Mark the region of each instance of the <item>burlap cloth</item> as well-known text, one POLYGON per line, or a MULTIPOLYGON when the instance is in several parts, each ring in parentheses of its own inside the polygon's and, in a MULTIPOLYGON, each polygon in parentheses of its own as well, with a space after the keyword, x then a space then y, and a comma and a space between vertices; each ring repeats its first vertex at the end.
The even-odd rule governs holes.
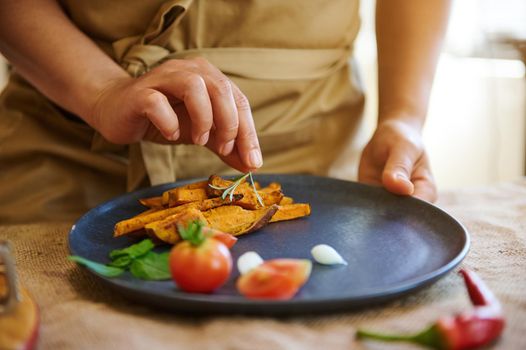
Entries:
MULTIPOLYGON (((0 238, 8 238, 13 244, 21 280, 32 292, 41 308, 42 323, 40 349, 312 349, 413 349, 407 345, 395 345, 375 343, 360 343, 353 340, 354 331, 358 326, 378 330, 413 331, 421 328, 443 314, 467 308, 469 304, 461 279, 453 272, 429 288, 398 301, 380 307, 349 313, 291 318, 217 317, 199 318, 166 313, 133 304, 110 292, 86 272, 65 259, 68 254, 67 236, 71 223, 0 227, 0 238)), ((526 349, 526 179, 520 181, 484 188, 469 189, 441 193, 439 205, 459 219, 471 232, 472 246, 464 265, 476 270, 496 293, 504 305, 508 322, 503 338, 492 348, 499 349, 526 349)))

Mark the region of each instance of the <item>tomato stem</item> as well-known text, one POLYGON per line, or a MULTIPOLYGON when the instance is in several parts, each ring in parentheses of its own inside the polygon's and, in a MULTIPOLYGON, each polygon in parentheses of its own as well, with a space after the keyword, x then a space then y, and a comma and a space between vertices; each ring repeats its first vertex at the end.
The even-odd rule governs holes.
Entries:
POLYGON ((178 231, 182 239, 190 242, 194 246, 198 246, 202 244, 207 238, 203 231, 204 223, 199 220, 194 220, 187 225, 186 228, 182 225, 178 225, 178 231))
POLYGON ((420 345, 428 347, 428 348, 440 350, 445 348, 443 343, 442 336, 436 327, 437 326, 432 326, 419 333, 410 335, 406 335, 384 334, 371 332, 363 330, 358 330, 355 336, 359 339, 373 339, 387 341, 396 341, 409 342, 420 345))

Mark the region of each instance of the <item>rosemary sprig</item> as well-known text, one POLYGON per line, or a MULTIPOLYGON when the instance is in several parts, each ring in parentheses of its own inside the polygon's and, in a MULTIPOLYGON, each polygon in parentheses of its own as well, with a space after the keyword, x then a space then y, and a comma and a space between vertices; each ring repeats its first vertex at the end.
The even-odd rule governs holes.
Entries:
POLYGON ((251 172, 247 173, 249 174, 250 181, 257 199, 260 204, 260 205, 264 207, 264 204, 261 197, 260 196, 257 190, 254 182, 253 177, 251 172))
POLYGON ((261 206, 265 206, 256 188, 251 171, 233 180, 233 182, 230 186, 224 187, 215 186, 211 184, 208 185, 214 189, 223 191, 221 197, 224 201, 228 195, 232 203, 235 191, 240 184, 245 180, 249 178, 255 194, 258 201, 261 206))

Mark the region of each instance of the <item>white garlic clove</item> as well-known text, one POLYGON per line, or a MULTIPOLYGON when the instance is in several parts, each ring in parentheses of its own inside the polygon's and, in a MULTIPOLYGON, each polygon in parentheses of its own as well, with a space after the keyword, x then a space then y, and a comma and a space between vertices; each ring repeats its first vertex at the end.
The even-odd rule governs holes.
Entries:
POLYGON ((237 268, 241 275, 245 274, 251 270, 262 264, 264 262, 260 255, 256 252, 254 251, 248 251, 243 254, 238 258, 237 263, 237 268))
POLYGON ((332 247, 326 244, 320 244, 315 246, 311 249, 311 253, 315 261, 321 264, 326 265, 331 265, 340 264, 347 265, 347 263, 336 250, 332 247))

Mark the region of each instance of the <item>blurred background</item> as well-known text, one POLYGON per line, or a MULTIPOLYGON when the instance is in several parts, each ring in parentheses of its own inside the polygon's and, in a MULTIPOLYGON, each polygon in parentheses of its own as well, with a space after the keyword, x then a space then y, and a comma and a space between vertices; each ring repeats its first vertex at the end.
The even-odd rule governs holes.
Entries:
MULTIPOLYGON (((526 141, 526 78, 525 74, 526 48, 526 0, 463 0, 454 1, 448 33, 439 63, 432 93, 428 117, 424 133, 433 169, 440 190, 470 186, 476 186, 512 180, 525 175, 526 141)), ((374 36, 374 14, 375 0, 361 0, 362 29, 356 45, 356 55, 367 96, 365 127, 358 143, 363 145, 373 132, 376 120, 377 89, 376 78, 376 50, 374 36)), ((4 61, 0 56, 0 89, 5 83, 7 69, 4 61)))

